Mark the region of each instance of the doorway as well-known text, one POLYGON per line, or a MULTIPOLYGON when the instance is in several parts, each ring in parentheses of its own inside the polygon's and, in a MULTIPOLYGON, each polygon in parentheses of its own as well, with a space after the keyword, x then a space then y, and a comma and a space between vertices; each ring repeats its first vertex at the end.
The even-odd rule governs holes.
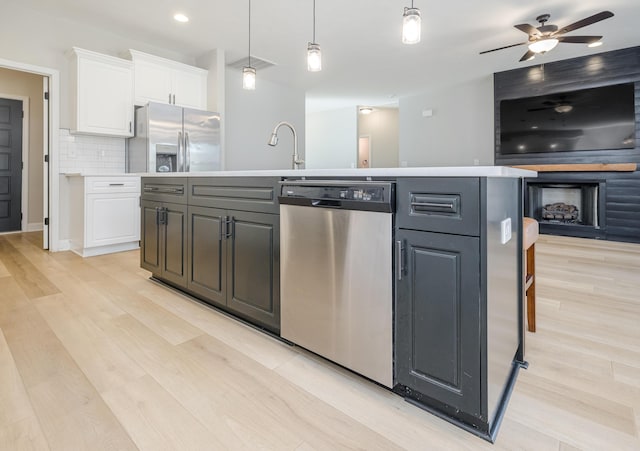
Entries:
POLYGON ((17 100, 0 98, 0 232, 20 231, 22 227, 22 172, 23 168, 22 155, 23 101, 17 100))
POLYGON ((370 136, 360 136, 358 142, 358 155, 357 168, 367 168, 371 167, 370 142, 370 136))
POLYGON ((15 230, 30 231, 42 230, 43 249, 60 250, 58 233, 59 227, 59 219, 56 213, 50 217, 49 211, 57 212, 59 200, 59 177, 52 177, 58 170, 57 156, 59 128, 59 100, 57 96, 60 84, 58 70, 23 63, 0 59, 0 83, 1 97, 20 98, 20 95, 3 95, 8 92, 14 94, 20 93, 22 84, 13 80, 6 81, 7 72, 13 72, 19 76, 35 78, 38 85, 30 93, 26 93, 23 108, 31 104, 32 120, 30 130, 39 133, 39 141, 31 140, 28 135, 24 140, 29 143, 31 159, 27 152, 22 159, 24 163, 23 184, 28 180, 29 188, 20 191, 30 194, 28 201, 22 196, 24 222, 15 230), (24 209, 27 204, 31 208, 30 215, 25 213, 24 209), (34 220, 26 221, 31 216, 34 220))

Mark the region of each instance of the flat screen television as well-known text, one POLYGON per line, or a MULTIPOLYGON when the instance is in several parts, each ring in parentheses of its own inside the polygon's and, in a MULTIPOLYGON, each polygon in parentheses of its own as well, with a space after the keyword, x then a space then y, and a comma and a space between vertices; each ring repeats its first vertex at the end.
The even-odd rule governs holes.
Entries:
POLYGON ((627 83, 524 98, 501 100, 500 105, 500 140, 497 150, 500 155, 576 151, 626 149, 636 148, 635 88, 633 83, 627 83))

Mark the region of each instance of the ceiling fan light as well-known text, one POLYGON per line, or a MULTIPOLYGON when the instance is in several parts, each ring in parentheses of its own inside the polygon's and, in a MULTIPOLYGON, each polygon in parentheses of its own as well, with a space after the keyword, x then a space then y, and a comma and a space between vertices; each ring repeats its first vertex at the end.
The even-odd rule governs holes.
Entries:
POLYGON ((528 46, 529 50, 535 53, 544 53, 549 51, 556 47, 559 42, 557 38, 544 38, 531 42, 528 46))
POLYGON ((403 16, 402 39, 402 43, 407 44, 415 44, 420 42, 421 36, 421 15, 418 8, 407 8, 405 7, 403 16))
POLYGON ((566 104, 562 104, 554 107, 554 110, 558 113, 562 114, 571 112, 573 110, 573 106, 571 105, 566 104))
POLYGON ((243 89, 248 90, 255 90, 256 84, 256 69, 250 66, 244 66, 243 69, 243 89))
POLYGON ((322 70, 322 59, 321 50, 319 45, 315 43, 308 43, 307 56, 307 65, 308 71, 313 72, 317 72, 322 70))
POLYGON ((371 107, 360 107, 359 110, 360 114, 367 115, 372 113, 373 112, 373 108, 371 107))
POLYGON ((604 44, 602 40, 598 40, 598 41, 593 42, 587 45, 587 47, 592 48, 598 47, 604 44))

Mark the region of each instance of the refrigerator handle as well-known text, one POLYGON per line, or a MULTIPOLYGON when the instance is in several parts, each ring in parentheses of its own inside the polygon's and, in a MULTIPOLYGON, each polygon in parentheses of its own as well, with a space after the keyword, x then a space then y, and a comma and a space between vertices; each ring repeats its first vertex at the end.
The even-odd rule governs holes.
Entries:
POLYGON ((183 149, 184 151, 182 131, 178 131, 178 142, 177 163, 177 167, 175 171, 178 172, 183 172, 184 170, 184 156, 183 149))
POLYGON ((190 133, 186 132, 184 133, 185 139, 184 137, 185 158, 185 167, 184 171, 186 172, 190 172, 190 145, 189 134, 190 133))

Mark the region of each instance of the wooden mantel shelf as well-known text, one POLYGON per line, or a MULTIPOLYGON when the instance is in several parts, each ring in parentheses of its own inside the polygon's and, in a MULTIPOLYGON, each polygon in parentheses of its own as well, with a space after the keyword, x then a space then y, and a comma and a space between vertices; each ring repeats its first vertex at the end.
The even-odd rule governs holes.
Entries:
POLYGON ((530 170, 541 172, 612 172, 616 171, 623 172, 632 172, 637 170, 637 163, 619 163, 613 164, 595 163, 593 164, 559 164, 525 165, 513 165, 514 168, 530 170))

